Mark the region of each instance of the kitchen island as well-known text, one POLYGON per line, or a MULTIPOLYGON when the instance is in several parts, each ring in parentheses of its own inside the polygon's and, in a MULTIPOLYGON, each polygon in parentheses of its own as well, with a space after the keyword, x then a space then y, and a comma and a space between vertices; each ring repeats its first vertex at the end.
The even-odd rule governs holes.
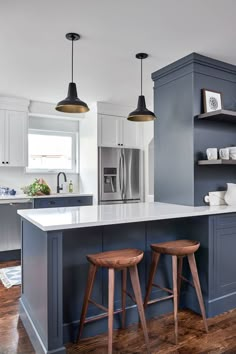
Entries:
MULTIPOLYGON (((140 282, 144 295, 151 258, 150 243, 181 239, 195 239, 200 241, 201 246, 196 256, 207 316, 210 317, 236 307, 236 261, 235 257, 236 239, 236 207, 225 206, 209 207, 193 207, 160 203, 134 203, 110 205, 26 210, 19 210, 22 220, 22 295, 20 301, 20 316, 37 353, 66 353, 64 344, 76 338, 88 270, 86 254, 125 248, 139 248, 146 253, 139 267, 140 282)), ((107 277, 106 270, 101 270, 98 274, 94 285, 93 300, 107 306, 107 277)), ((158 282, 166 286, 172 285, 170 256, 162 256, 157 275, 158 282)), ((184 285, 180 305, 200 313, 194 290, 188 285, 184 285)), ((160 314, 172 311, 172 301, 167 301, 150 305, 146 311, 147 318, 160 314)), ((83 336, 90 336, 107 331, 107 319, 86 324, 83 336)), ((137 313, 134 305, 127 298, 127 325, 138 321, 137 313)), ((115 299, 115 307, 120 309, 120 285, 118 280, 116 284, 115 299)), ((162 290, 154 288, 151 297, 163 296, 162 290)), ((99 310, 91 305, 88 316, 96 316, 99 310)), ((120 319, 118 314, 114 320, 115 326, 120 327, 120 319)), ((189 270, 185 263, 184 268, 185 275, 189 278, 189 270)))

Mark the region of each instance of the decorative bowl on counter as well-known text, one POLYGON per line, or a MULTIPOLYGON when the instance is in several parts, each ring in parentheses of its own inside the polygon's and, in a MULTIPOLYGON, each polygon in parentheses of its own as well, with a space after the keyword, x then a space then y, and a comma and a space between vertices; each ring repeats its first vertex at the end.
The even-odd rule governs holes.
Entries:
POLYGON ((236 205, 236 184, 234 183, 227 183, 227 191, 226 191, 224 199, 225 199, 226 204, 231 205, 236 205))

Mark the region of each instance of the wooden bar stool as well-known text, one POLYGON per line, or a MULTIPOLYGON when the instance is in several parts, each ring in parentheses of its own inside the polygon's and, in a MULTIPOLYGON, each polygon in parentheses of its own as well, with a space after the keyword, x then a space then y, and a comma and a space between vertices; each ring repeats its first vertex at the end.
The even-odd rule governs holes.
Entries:
POLYGON ((148 283, 144 303, 144 307, 151 304, 164 300, 168 299, 173 298, 174 302, 174 311, 175 333, 175 339, 176 345, 178 342, 178 323, 177 316, 179 299, 181 284, 181 280, 187 281, 189 283, 195 288, 205 328, 208 333, 208 327, 206 317, 204 304, 200 285, 198 273, 196 265, 194 253, 199 249, 200 243, 196 241, 190 240, 177 240, 175 241, 153 244, 150 246, 152 250, 152 260, 148 283), (161 254, 171 255, 172 257, 173 290, 166 288, 164 288, 157 284, 153 283, 157 268, 160 258, 161 254), (183 257, 187 256, 193 280, 193 284, 186 279, 182 274, 183 257), (171 295, 165 297, 159 298, 154 299, 149 301, 151 290, 153 286, 161 289, 167 292, 171 295))
POLYGON ((87 258, 90 263, 89 273, 87 285, 85 292, 77 341, 79 341, 85 323, 100 319, 108 316, 108 354, 112 353, 113 320, 113 315, 122 311, 122 328, 125 328, 125 305, 126 295, 130 296, 134 302, 136 302, 143 330, 148 353, 150 353, 149 341, 144 311, 141 291, 138 274, 137 265, 143 258, 143 252, 136 249, 124 249, 122 250, 118 250, 105 252, 89 255, 87 255, 87 258), (108 309, 92 300, 91 295, 94 283, 96 272, 99 267, 103 267, 108 268, 108 309), (114 296, 115 274, 115 270, 122 270, 122 307, 120 310, 114 311, 114 296), (107 313, 99 315, 94 318, 90 318, 86 319, 87 312, 89 303, 91 303, 107 313), (133 296, 126 291, 127 273, 127 269, 129 269, 131 281, 135 297, 135 300, 133 296))

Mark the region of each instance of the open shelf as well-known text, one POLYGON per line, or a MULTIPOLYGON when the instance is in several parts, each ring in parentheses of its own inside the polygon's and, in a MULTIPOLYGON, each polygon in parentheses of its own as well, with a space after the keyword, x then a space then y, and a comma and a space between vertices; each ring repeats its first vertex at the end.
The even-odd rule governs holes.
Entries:
POLYGON ((231 160, 233 159, 225 160, 219 159, 217 160, 200 160, 198 161, 198 165, 236 165, 236 160, 231 160))
POLYGON ((232 122, 236 123, 236 113, 235 111, 227 110, 221 109, 223 110, 219 110, 211 112, 198 115, 198 119, 204 119, 217 121, 221 121, 232 122))

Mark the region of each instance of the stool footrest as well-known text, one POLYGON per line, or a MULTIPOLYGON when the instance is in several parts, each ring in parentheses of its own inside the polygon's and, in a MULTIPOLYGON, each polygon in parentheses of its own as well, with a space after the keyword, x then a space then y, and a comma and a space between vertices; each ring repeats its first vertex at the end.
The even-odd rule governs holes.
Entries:
POLYGON ((155 304, 154 303, 170 299, 174 297, 174 295, 170 295, 165 297, 159 298, 158 298, 151 300, 150 299, 147 303, 147 305, 155 304))
POLYGON ((153 285, 151 286, 156 287, 171 294, 173 294, 173 291, 170 289, 163 287, 160 286, 160 285, 153 283, 151 284, 153 285))
POLYGON ((181 275, 180 278, 191 285, 194 289, 195 288, 194 284, 186 278, 185 277, 181 275))
POLYGON ((88 302, 94 305, 100 309, 106 312, 108 312, 108 308, 107 308, 102 305, 97 303, 91 299, 87 300, 90 301, 88 302))
MULTIPOLYGON (((88 323, 96 320, 100 320, 100 319, 108 317, 108 313, 103 313, 105 314, 98 315, 91 317, 85 319, 84 323, 88 323)), ((122 312, 122 309, 120 309, 113 312, 114 315, 122 312)))
POLYGON ((132 301, 136 304, 136 301, 133 295, 126 290, 127 291, 123 291, 127 294, 126 295, 130 297, 132 301))

